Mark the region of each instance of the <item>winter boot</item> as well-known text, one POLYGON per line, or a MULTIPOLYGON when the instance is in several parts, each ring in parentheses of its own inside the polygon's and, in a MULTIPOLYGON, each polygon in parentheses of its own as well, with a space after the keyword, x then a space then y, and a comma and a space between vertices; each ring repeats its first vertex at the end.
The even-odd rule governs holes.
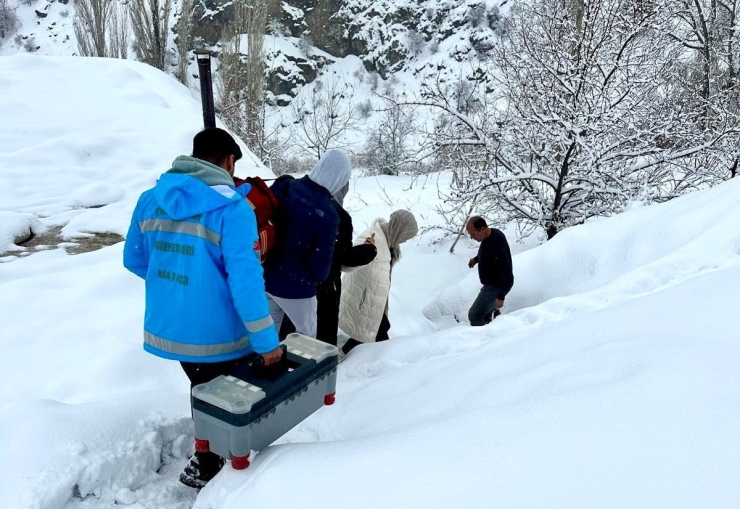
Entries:
POLYGON ((192 488, 201 489, 211 480, 215 477, 225 464, 225 460, 216 454, 209 452, 203 453, 195 452, 183 472, 180 474, 179 481, 183 484, 192 488))

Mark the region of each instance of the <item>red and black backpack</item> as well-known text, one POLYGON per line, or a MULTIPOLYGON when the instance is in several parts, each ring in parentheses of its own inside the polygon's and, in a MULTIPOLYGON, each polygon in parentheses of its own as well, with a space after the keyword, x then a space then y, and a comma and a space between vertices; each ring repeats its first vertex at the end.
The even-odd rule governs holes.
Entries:
POLYGON ((264 180, 259 177, 248 177, 245 179, 234 177, 235 186, 238 187, 246 183, 251 185, 251 189, 245 199, 247 203, 255 213, 259 236, 259 247, 261 258, 261 262, 264 263, 270 251, 274 246, 276 239, 276 229, 272 219, 274 215, 278 210, 279 202, 264 180))

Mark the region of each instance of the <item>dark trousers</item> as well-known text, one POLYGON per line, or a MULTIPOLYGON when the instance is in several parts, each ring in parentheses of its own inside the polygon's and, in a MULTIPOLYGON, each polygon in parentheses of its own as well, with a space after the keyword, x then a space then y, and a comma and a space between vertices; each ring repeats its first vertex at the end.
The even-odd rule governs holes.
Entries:
MULTIPOLYGON (((316 339, 337 347, 337 339, 339 316, 341 289, 341 278, 334 278, 336 279, 324 281, 317 286, 317 330, 316 339)), ((279 330, 279 336, 281 340, 296 330, 294 325, 286 315, 279 330)))
POLYGON ((181 366, 191 382, 191 390, 196 385, 209 382, 220 375, 225 374, 244 363, 248 359, 246 357, 228 361, 210 363, 197 363, 181 362, 181 366))
POLYGON ((476 299, 472 305, 468 313, 468 318, 471 326, 482 326, 488 324, 501 312, 495 309, 495 301, 499 293, 498 287, 484 285, 481 289, 476 299))
MULTIPOLYGON (((377 342, 384 341, 389 339, 389 332, 391 325, 388 318, 386 313, 384 313, 381 319, 380 325, 378 331, 375 341, 377 342)), ((349 338, 345 344, 342 349, 345 354, 349 353, 352 349, 361 344, 361 342, 353 338, 349 338)))

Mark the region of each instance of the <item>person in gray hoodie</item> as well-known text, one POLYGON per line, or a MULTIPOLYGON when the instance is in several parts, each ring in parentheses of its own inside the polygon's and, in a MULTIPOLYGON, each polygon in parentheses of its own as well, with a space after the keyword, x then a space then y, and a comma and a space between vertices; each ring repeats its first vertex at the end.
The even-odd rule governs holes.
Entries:
MULTIPOLYGON (((317 285, 317 329, 316 338, 331 345, 337 346, 340 300, 343 268, 355 268, 371 263, 377 253, 373 238, 365 239, 364 243, 354 246, 353 242, 354 238, 352 219, 350 215, 343 207, 343 199, 349 188, 348 182, 338 193, 334 194, 331 203, 338 215, 339 221, 338 233, 334 247, 331 266, 328 277, 317 285)), ((311 173, 316 179, 323 180, 324 175, 328 181, 332 175, 337 184, 341 184, 347 171, 352 171, 349 159, 341 150, 333 150, 332 157, 319 166, 318 164, 311 173)), ((290 333, 296 331, 295 327, 289 319, 284 319, 280 331, 280 337, 284 338, 290 333)))
POLYGON ((298 332, 314 338, 317 336, 317 289, 319 284, 329 276, 340 219, 331 199, 335 196, 342 196, 347 190, 351 169, 347 155, 342 150, 328 150, 308 175, 299 179, 278 179, 271 189, 280 203, 276 218, 277 230, 276 242, 265 265, 265 284, 271 315, 278 329, 287 314, 298 332))

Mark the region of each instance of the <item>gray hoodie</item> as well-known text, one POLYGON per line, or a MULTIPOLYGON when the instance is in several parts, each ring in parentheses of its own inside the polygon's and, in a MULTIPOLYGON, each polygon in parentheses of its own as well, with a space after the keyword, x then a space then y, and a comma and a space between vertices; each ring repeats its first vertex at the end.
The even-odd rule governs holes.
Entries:
POLYGON ((336 200, 341 203, 348 185, 351 172, 351 166, 349 158, 344 151, 337 149, 331 149, 324 153, 324 154, 309 174, 309 178, 316 183, 327 189, 336 200))

